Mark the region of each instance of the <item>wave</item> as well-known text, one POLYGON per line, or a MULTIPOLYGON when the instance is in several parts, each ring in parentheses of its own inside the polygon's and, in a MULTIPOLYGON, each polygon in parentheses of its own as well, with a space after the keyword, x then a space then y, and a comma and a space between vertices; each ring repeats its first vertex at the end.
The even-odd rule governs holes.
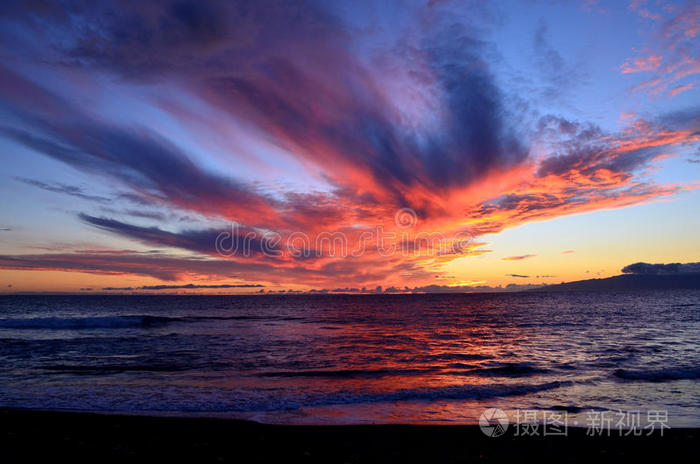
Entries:
POLYGON ((124 328, 145 328, 164 325, 178 322, 183 323, 213 320, 271 320, 284 321, 299 320, 304 318, 285 317, 241 316, 195 316, 173 317, 145 315, 127 315, 123 316, 72 317, 63 318, 55 317, 18 318, 12 319, 0 319, 0 329, 88 329, 97 328, 106 329, 113 328, 117 329, 124 328))
POLYGON ((492 367, 481 367, 460 363, 454 363, 446 367, 458 370, 445 370, 435 367, 430 367, 410 369, 356 369, 322 370, 283 371, 263 372, 256 375, 260 377, 307 377, 330 378, 374 378, 390 376, 400 376, 432 374, 470 376, 470 375, 483 376, 516 377, 527 377, 552 372, 547 369, 541 368, 529 363, 500 363, 492 367))
POLYGON ((539 367, 531 363, 524 362, 522 363, 503 363, 493 367, 481 368, 468 372, 475 375, 488 376, 519 377, 525 377, 540 374, 550 373, 551 372, 547 369, 539 367))
POLYGON ((171 318, 183 321, 217 320, 264 320, 287 321, 293 321, 304 320, 304 317, 280 316, 267 316, 239 315, 237 316, 186 316, 178 318, 171 318))
POLYGON ((129 365, 124 365, 114 364, 112 365, 100 365, 96 366, 82 365, 57 365, 43 366, 42 368, 49 371, 53 371, 65 373, 80 374, 109 374, 125 372, 175 372, 189 370, 188 366, 169 364, 137 365, 139 364, 129 365))
POLYGON ((419 375, 438 371, 432 367, 431 369, 358 369, 336 370, 318 370, 296 371, 288 371, 266 372, 258 374, 259 377, 310 377, 333 378, 373 378, 389 376, 412 375, 419 375))
POLYGON ((118 386, 102 386, 95 388, 85 385, 74 387, 44 385, 38 386, 23 385, 20 389, 12 391, 12 387, 0 389, 0 407, 25 407, 47 409, 69 409, 84 410, 87 404, 92 411, 121 411, 126 412, 145 411, 192 412, 263 412, 296 411, 307 408, 334 406, 404 402, 432 402, 436 401, 485 400, 492 398, 526 395, 572 385, 573 382, 556 381, 541 384, 497 385, 456 385, 443 387, 402 389, 389 392, 366 393, 343 391, 337 391, 324 394, 289 394, 282 397, 275 393, 267 394, 259 390, 188 387, 173 385, 164 385, 159 388, 151 388, 144 386, 130 386, 128 390, 118 386))
POLYGON ((470 360, 482 360, 491 359, 491 357, 484 355, 473 353, 443 353, 445 354, 431 355, 425 357, 425 358, 439 361, 470 360))
POLYGON ((542 410, 549 411, 563 411, 568 413, 575 414, 580 413, 586 411, 609 411, 609 409, 603 407, 593 406, 586 406, 564 405, 555 405, 551 406, 544 407, 540 406, 531 406, 532 409, 542 410))
POLYGON ((385 393, 369 394, 355 394, 351 393, 345 394, 340 393, 317 399, 311 402, 310 406, 321 406, 337 404, 376 403, 403 401, 429 401, 452 400, 465 400, 469 399, 476 400, 498 397, 518 396, 555 389, 573 384, 571 381, 554 381, 541 384, 491 385, 457 385, 442 387, 415 389, 403 389, 385 393))
POLYGON ((675 368, 652 370, 634 370, 618 369, 613 374, 614 376, 624 380, 634 380, 655 382, 659 382, 679 380, 691 380, 700 379, 700 368, 696 367, 690 368, 675 368))
POLYGON ((163 325, 173 321, 175 318, 152 316, 106 316, 102 317, 80 317, 62 318, 56 317, 13 319, 0 319, 0 328, 15 329, 80 329, 103 328, 130 328, 149 327, 163 325))

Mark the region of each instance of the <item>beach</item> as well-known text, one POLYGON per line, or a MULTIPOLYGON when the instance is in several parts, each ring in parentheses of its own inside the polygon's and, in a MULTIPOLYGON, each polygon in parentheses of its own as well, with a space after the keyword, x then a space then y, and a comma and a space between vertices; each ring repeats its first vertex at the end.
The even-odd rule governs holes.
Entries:
POLYGON ((268 425, 253 422, 227 419, 133 416, 4 409, 0 411, 0 455, 11 456, 24 462, 64 460, 68 462, 170 462, 316 462, 320 463, 409 462, 502 462, 521 459, 566 462, 608 462, 637 459, 647 462, 660 462, 692 455, 696 451, 698 428, 666 429, 662 435, 620 437, 614 432, 609 436, 588 436, 586 428, 569 428, 566 436, 532 437, 517 437, 509 433, 493 438, 485 436, 477 426, 447 425, 384 425, 308 426, 268 425))

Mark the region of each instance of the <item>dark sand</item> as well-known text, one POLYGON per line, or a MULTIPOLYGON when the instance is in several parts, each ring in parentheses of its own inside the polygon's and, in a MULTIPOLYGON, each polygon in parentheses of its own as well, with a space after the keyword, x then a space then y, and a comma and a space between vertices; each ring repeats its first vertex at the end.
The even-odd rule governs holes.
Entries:
POLYGON ((173 418, 14 410, 0 410, 0 462, 143 462, 288 462, 346 463, 365 462, 420 462, 428 464, 446 462, 512 462, 516 460, 596 463, 601 462, 668 462, 672 459, 685 460, 697 453, 698 429, 665 429, 663 438, 657 434, 650 437, 618 437, 615 430, 612 437, 586 437, 586 429, 569 428, 567 437, 526 438, 513 436, 511 432, 497 438, 486 438, 476 426, 439 425, 284 426, 266 425, 251 422, 221 419, 173 418))

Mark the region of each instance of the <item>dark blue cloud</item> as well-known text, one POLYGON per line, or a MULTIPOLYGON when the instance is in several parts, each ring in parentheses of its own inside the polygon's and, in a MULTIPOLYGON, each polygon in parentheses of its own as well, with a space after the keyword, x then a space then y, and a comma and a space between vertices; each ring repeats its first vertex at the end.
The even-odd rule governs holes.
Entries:
POLYGON ((700 273, 700 263, 680 263, 658 264, 654 264, 639 262, 624 267, 620 272, 627 274, 665 275, 668 274, 683 274, 690 273, 695 274, 700 273))
POLYGON ((106 203, 111 202, 109 198, 101 196, 89 194, 81 187, 59 183, 47 183, 33 179, 23 178, 15 178, 20 182, 40 188, 40 189, 54 193, 59 193, 79 198, 93 202, 102 203, 106 203))
MULTIPOLYGON (((4 105, 9 108, 16 123, 0 124, 0 134, 47 156, 61 161, 83 171, 120 180, 133 191, 119 196, 130 195, 142 202, 167 204, 182 208, 235 219, 240 215, 247 220, 250 208, 256 208, 256 217, 269 219, 274 201, 264 196, 253 186, 238 180, 220 176, 203 169, 174 144, 149 130, 117 127, 97 120, 87 115, 75 104, 37 86, 8 69, 0 67, 0 83, 7 84, 4 105), (60 117, 53 113, 61 108, 60 117), (38 100, 42 105, 33 105, 38 100)), ((46 184, 43 188, 54 188, 46 184)))
POLYGON ((107 218, 100 218, 81 213, 79 217, 84 222, 100 229, 153 246, 171 247, 180 248, 199 253, 210 255, 218 255, 217 243, 223 251, 230 250, 232 254, 242 257, 259 255, 279 249, 277 245, 267 240, 259 233, 250 229, 237 229, 228 231, 220 229, 183 230, 176 232, 169 232, 156 227, 143 227, 107 218))
POLYGON ((162 285, 142 286, 138 289, 147 290, 160 290, 183 289, 221 289, 244 288, 257 288, 264 287, 264 285, 258 284, 220 284, 212 285, 190 284, 185 284, 181 285, 162 285))

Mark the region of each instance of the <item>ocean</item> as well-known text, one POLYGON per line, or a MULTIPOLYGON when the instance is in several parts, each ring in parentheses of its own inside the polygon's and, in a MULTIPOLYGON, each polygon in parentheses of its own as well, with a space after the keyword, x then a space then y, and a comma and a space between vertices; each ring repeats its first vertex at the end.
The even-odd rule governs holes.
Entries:
POLYGON ((188 296, 145 295, 135 296, 0 296, 0 407, 193 416, 232 417, 271 423, 306 424, 389 423, 476 423, 485 408, 495 407, 513 414, 523 411, 566 413, 570 423, 583 426, 590 411, 666 411, 670 426, 700 426, 700 290, 587 293, 518 293, 496 294, 188 296))

